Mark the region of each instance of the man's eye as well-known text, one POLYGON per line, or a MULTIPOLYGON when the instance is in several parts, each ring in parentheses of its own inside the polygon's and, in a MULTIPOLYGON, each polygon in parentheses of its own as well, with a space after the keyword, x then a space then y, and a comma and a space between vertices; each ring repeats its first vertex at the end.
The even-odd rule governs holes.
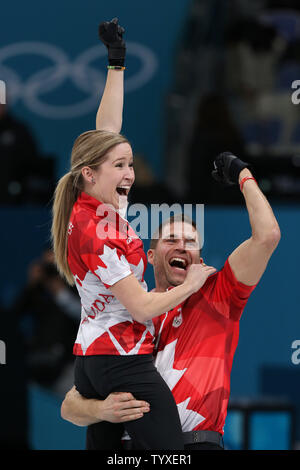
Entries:
POLYGON ((196 248, 198 247, 198 243, 195 241, 187 241, 185 245, 186 245, 186 247, 192 248, 196 248))

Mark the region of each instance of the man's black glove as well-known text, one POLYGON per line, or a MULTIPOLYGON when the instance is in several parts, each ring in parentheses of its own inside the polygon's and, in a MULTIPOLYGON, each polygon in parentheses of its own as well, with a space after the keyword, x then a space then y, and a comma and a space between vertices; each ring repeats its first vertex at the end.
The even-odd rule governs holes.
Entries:
POLYGON ((217 156, 214 162, 214 170, 212 171, 212 175, 215 180, 228 186, 238 184, 239 180, 239 175, 242 170, 246 168, 250 168, 249 164, 244 162, 235 156, 230 152, 223 152, 217 156))
POLYGON ((109 22, 102 22, 99 26, 99 34, 100 40, 104 43, 108 50, 108 57, 109 65, 114 66, 124 66, 125 60, 126 51, 126 47, 125 43, 123 39, 123 35, 125 31, 118 23, 118 18, 114 18, 109 22))

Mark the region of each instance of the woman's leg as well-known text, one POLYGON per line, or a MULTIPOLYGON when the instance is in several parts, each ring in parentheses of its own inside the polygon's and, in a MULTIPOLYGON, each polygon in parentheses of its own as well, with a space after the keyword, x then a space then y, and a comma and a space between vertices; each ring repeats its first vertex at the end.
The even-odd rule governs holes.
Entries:
MULTIPOLYGON (((102 421, 102 422, 91 425, 87 427, 86 442, 86 450, 123 450, 121 439, 124 433, 124 429, 123 424, 119 424, 102 421)), ((84 358, 80 357, 77 357, 75 363, 75 384, 76 388, 81 395, 87 398, 95 398, 102 399, 107 398, 101 396, 96 392, 84 371, 83 364, 84 358)))
POLYGON ((134 356, 92 356, 84 358, 84 368, 93 386, 99 394, 105 396, 114 391, 131 392, 137 400, 146 400, 150 405, 150 412, 145 414, 140 419, 124 423, 127 432, 134 441, 134 447, 141 449, 184 450, 181 426, 176 404, 170 389, 160 375, 154 365, 152 355, 136 355, 134 356))

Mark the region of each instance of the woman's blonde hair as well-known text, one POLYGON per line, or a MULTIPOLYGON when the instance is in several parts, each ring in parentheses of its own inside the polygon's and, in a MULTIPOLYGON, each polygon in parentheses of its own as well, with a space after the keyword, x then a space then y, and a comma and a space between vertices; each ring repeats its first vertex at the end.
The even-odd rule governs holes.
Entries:
POLYGON ((122 135, 107 131, 97 130, 92 130, 82 134, 75 140, 72 151, 71 158, 71 170, 59 180, 54 194, 52 227, 51 231, 54 253, 57 266, 60 273, 70 285, 74 285, 74 279, 67 260, 68 228, 70 218, 73 206, 76 201, 79 194, 83 189, 83 179, 81 169, 86 166, 95 169, 106 160, 108 152, 117 145, 123 143, 129 143, 127 139, 122 135))

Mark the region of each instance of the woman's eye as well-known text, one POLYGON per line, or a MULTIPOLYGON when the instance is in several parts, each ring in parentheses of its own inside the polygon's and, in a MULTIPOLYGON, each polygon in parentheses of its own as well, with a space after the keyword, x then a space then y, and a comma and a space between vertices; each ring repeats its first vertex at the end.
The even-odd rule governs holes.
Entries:
MULTIPOLYGON (((123 163, 119 163, 119 164, 114 165, 117 167, 123 168, 125 165, 123 163)), ((133 168, 134 164, 133 166, 133 163, 128 165, 130 168, 133 168)))

